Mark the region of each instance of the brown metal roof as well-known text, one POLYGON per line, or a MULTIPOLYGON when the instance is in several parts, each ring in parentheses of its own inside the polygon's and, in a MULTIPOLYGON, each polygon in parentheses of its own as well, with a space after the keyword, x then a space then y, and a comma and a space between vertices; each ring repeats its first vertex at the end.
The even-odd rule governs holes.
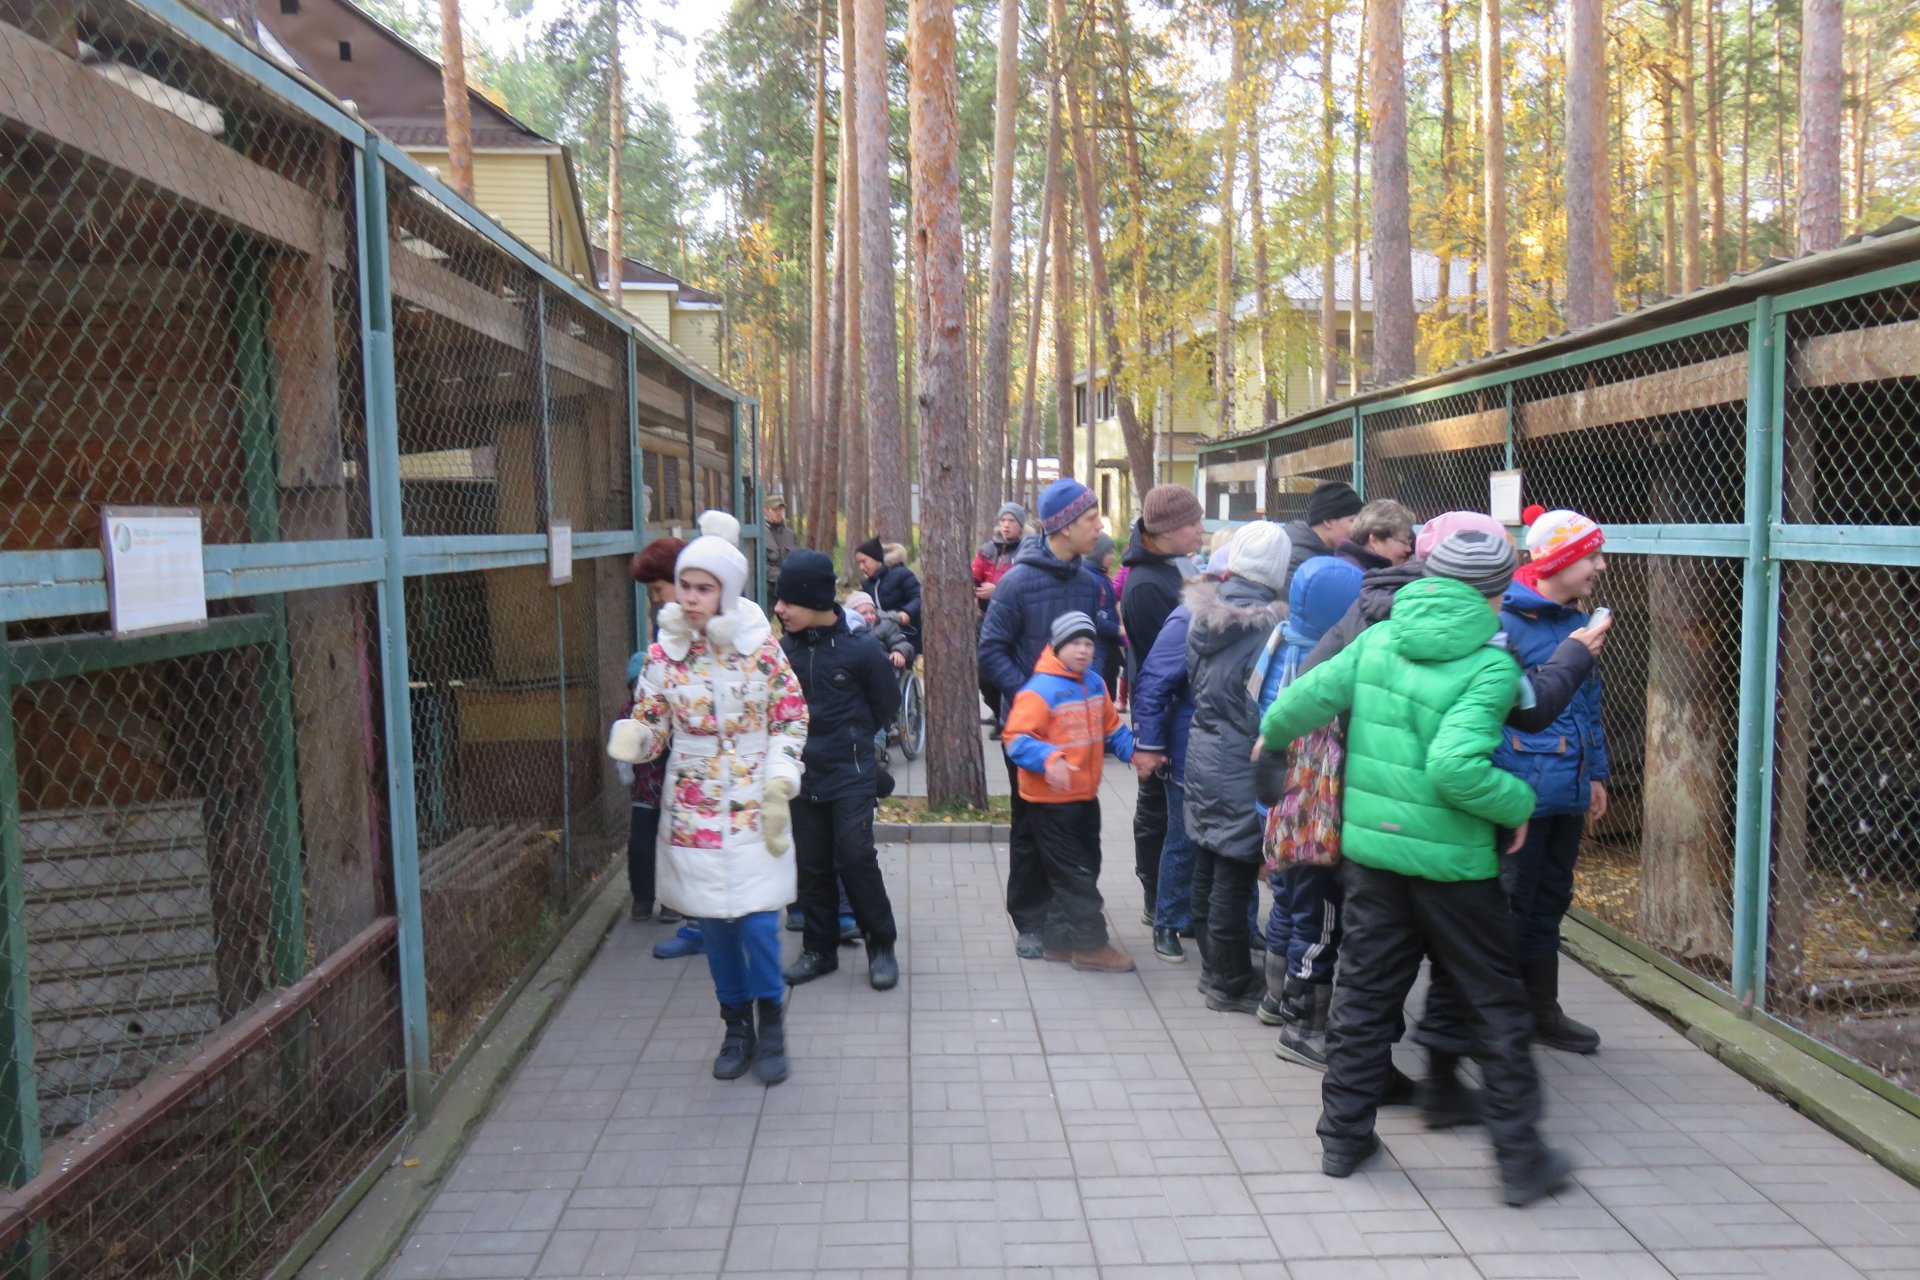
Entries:
MULTIPOLYGON (((440 64, 365 11, 346 0, 268 0, 258 8, 258 22, 295 59, 300 69, 338 98, 352 102, 366 120, 404 148, 445 148, 446 140, 440 64)), ((473 142, 476 148, 556 148, 559 144, 519 120, 477 92, 470 90, 473 142)))

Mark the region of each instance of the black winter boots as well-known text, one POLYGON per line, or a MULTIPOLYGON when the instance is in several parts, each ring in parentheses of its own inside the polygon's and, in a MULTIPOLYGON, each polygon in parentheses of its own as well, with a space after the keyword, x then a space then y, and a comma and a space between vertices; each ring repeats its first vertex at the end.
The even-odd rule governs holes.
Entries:
POLYGON ((1332 983, 1311 983, 1295 978, 1288 978, 1287 992, 1282 1001, 1283 1022, 1275 1051, 1276 1056, 1324 1072, 1327 1065, 1327 1026, 1333 991, 1332 983))
POLYGON ((1269 952, 1265 956, 1264 969, 1267 989, 1256 1015, 1261 1023, 1268 1026, 1277 1027, 1284 1025, 1288 1018, 1284 1005, 1288 981, 1286 955, 1269 952))
POLYGON ((1594 1053, 1600 1045, 1600 1036, 1592 1029, 1566 1016, 1559 1003, 1558 954, 1554 953, 1536 960, 1523 962, 1522 974, 1534 1020, 1533 1040, 1550 1048, 1583 1055, 1594 1053))
POLYGON ((892 941, 884 942, 869 941, 867 945, 870 987, 878 991, 890 990, 899 982, 899 969, 895 953, 895 945, 892 941))
POLYGON ((1480 1122, 1481 1118, 1476 1094, 1458 1075, 1458 1055, 1436 1050, 1429 1050, 1427 1075, 1418 1087, 1418 1100, 1423 1122, 1428 1130, 1440 1130, 1480 1122))
POLYGON ((755 1049, 756 1041, 753 1006, 749 1003, 738 1005, 722 1005, 721 1010, 726 1029, 723 1045, 713 1064, 713 1074, 717 1079, 729 1080, 739 1078, 747 1072, 755 1049))
POLYGON ((759 1081, 769 1087, 785 1081, 788 1074, 785 1040, 783 1003, 780 999, 762 999, 756 1001, 758 1017, 758 1034, 752 1055, 752 1068, 759 1081))

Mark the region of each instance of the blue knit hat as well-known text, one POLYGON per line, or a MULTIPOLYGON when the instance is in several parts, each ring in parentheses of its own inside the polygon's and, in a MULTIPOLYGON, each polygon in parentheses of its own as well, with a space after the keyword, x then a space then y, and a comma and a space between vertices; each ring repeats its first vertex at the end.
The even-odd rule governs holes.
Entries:
POLYGON ((1096 505, 1096 498, 1090 489, 1071 478, 1060 478, 1050 485, 1042 492, 1038 505, 1043 534, 1050 536, 1059 533, 1096 505))
POLYGON ((1310 558, 1296 571, 1289 589, 1290 620, 1292 627, 1306 639, 1316 641, 1343 616, 1357 598, 1361 587, 1362 571, 1356 566, 1336 556, 1323 555, 1310 558))

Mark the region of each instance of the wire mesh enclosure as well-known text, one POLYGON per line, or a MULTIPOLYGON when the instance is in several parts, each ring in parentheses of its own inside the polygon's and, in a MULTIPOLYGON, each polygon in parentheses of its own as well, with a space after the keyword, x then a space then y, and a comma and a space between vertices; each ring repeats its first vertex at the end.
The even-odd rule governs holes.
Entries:
POLYGON ((671 463, 677 508, 737 505, 738 395, 580 288, 359 122, 214 24, 159 0, 86 0, 71 6, 14 6, 0 17, 0 1136, 0 1276, 229 1279, 266 1274, 432 1099, 443 1074, 603 879, 626 835, 628 796, 601 746, 623 700, 639 617, 628 566, 647 519, 639 406, 671 463), (101 510, 115 505, 195 514, 202 536, 206 624, 133 636, 112 632, 101 510), (549 564, 549 529, 574 529, 571 570, 549 564))
POLYGON ((1589 824, 1577 871, 1575 907, 1617 939, 1783 1033, 1790 1032, 1910 1109, 1920 1109, 1920 799, 1911 744, 1920 661, 1910 622, 1920 601, 1920 338, 1920 238, 1906 236, 1795 265, 1783 280, 1761 275, 1694 299, 1665 325, 1617 323, 1614 334, 1569 339, 1362 398, 1203 449, 1206 492, 1232 493, 1265 452, 1268 516, 1290 518, 1290 486, 1349 479, 1369 498, 1395 497, 1424 521, 1450 509, 1488 510, 1491 472, 1518 469, 1527 503, 1579 509, 1607 528, 1606 568, 1591 600, 1616 616, 1601 665, 1611 810, 1589 824))

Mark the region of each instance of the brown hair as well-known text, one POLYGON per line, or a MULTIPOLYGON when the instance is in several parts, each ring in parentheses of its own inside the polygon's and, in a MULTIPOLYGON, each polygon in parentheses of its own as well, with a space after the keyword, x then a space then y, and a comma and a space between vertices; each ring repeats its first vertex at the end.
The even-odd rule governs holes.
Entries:
POLYGON ((670 582, 674 580, 676 563, 686 544, 683 540, 671 536, 655 539, 634 555, 631 565, 632 578, 636 583, 670 582))

